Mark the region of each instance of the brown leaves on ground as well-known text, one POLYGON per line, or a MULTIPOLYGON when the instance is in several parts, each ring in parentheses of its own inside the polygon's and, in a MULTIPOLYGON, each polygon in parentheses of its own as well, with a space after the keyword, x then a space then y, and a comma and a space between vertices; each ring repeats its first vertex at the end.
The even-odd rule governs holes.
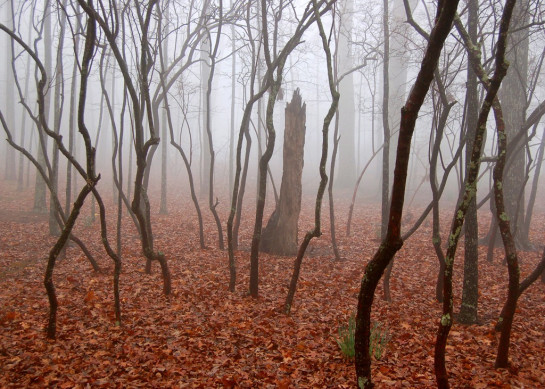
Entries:
MULTIPOLYGON (((144 273, 144 262, 135 230, 127 216, 123 220, 123 271, 121 276, 122 326, 116 326, 113 310, 112 274, 113 265, 100 246, 98 223, 87 223, 88 209, 78 220, 76 233, 89 246, 106 272, 95 274, 77 247, 69 247, 66 258, 57 263, 54 277, 59 303, 57 341, 46 340, 44 330, 48 313, 48 303, 42 281, 47 255, 54 241, 48 234, 47 217, 30 214, 32 192, 20 194, 3 182, 0 191, 0 387, 70 387, 295 388, 349 388, 355 385, 353 364, 344 359, 336 343, 338 327, 354 312, 364 266, 377 248, 376 233, 379 214, 377 206, 361 205, 356 209, 352 237, 344 237, 346 203, 337 204, 339 246, 345 261, 335 262, 329 248, 329 223, 324 212, 324 235, 313 242, 305 259, 291 316, 281 313, 292 269, 293 257, 280 258, 262 254, 260 258, 260 296, 256 301, 247 295, 250 234, 253 217, 248 209, 241 231, 241 251, 237 252, 238 277, 236 293, 228 292, 228 262, 226 252, 214 248, 216 235, 212 219, 207 216, 206 233, 208 250, 199 250, 197 224, 191 204, 178 198, 169 202, 170 216, 153 214, 157 248, 165 253, 172 273, 174 295, 163 297, 159 266, 155 263, 152 276, 144 273)), ((468 326, 454 325, 447 348, 447 363, 453 387, 496 388, 545 387, 545 286, 538 281, 521 297, 513 328, 510 371, 493 369, 498 337, 493 328, 506 294, 507 272, 502 262, 502 250, 498 248, 493 265, 486 262, 486 247, 480 247, 480 325, 468 326)), ((377 290, 373 317, 389 329, 391 337, 385 356, 372 366, 377 387, 434 387, 433 351, 440 306, 434 299, 437 262, 431 243, 431 225, 426 222, 397 255, 392 276, 392 304, 381 301, 382 289, 377 290)), ((521 253, 523 276, 529 273, 539 258, 539 253, 521 253)), ((301 233, 313 226, 310 198, 302 213, 301 233)), ((461 295, 462 259, 458 256, 456 266, 456 297, 461 295)), ((543 243, 543 218, 542 214, 534 223, 542 229, 534 232, 534 241, 543 243)), ((108 233, 114 244, 115 230, 111 220, 108 233)), ((443 226, 448 226, 451 214, 444 212, 443 226)), ((489 225, 483 214, 482 235, 489 225)))

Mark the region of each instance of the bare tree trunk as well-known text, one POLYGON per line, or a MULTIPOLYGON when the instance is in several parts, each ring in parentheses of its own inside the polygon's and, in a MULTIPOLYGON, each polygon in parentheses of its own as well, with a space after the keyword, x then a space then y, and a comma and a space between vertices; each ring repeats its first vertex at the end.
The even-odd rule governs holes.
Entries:
POLYGON ((450 111, 454 104, 447 101, 445 90, 440 78, 439 72, 437 70, 435 78, 441 98, 442 107, 437 124, 430 163, 430 183, 432 194, 433 213, 432 230, 432 242, 438 259, 439 265, 436 287, 436 301, 443 302, 444 273, 446 267, 445 256, 442 247, 440 229, 439 206, 439 202, 441 195, 438 187, 437 178, 437 164, 439 156, 441 143, 443 139, 445 129, 450 111))
MULTIPOLYGON (((77 98, 76 94, 77 90, 77 79, 78 65, 77 61, 74 61, 72 69, 70 93, 69 121, 68 124, 68 149, 71 155, 75 155, 75 131, 77 111, 77 98)), ((67 215, 69 212, 71 207, 72 189, 73 184, 72 175, 72 164, 68 163, 66 169, 65 211, 67 215)), ((74 50, 76 54, 79 50, 79 44, 80 36, 79 32, 81 28, 81 20, 79 16, 77 16, 75 29, 76 33, 73 38, 74 50)), ((79 6, 76 5, 76 9, 79 14, 79 6)))
POLYGON ((267 172, 267 168, 273 152, 275 144, 276 134, 274 127, 273 118, 274 106, 277 94, 281 84, 282 78, 281 72, 278 72, 276 81, 272 82, 268 100, 266 117, 268 138, 267 139, 267 145, 265 151, 259 161, 259 168, 258 195, 256 205, 256 214, 252 239, 250 258, 250 284, 249 288, 251 297, 258 298, 259 268, 259 248, 261 240, 262 225, 266 194, 267 172))
MULTIPOLYGON (((9 55, 4 54, 4 65, 5 73, 4 77, 6 77, 4 93, 6 97, 6 109, 8 125, 12 127, 15 121, 15 109, 13 96, 15 91, 14 84, 14 79, 15 75, 12 71, 12 62, 15 60, 14 51, 13 49, 9 51, 9 55)), ((16 157, 15 150, 7 145, 6 144, 5 157, 5 170, 4 179, 13 181, 17 179, 16 157)), ((15 25, 13 5, 13 1, 10 1, 8 5, 1 11, 7 14, 1 19, 5 19, 7 26, 13 30, 15 29, 15 25)), ((19 172, 21 169, 21 160, 19 160, 19 172)), ((6 43, 10 43, 9 39, 6 35, 6 43)), ((24 127, 21 127, 21 133, 24 134, 24 127)), ((28 77, 26 81, 28 84, 28 77)), ((20 186, 18 182, 18 187, 20 186)))
MULTIPOLYGON (((495 363, 495 368, 507 368, 512 324, 516 308, 518 298, 520 295, 519 291, 520 271, 518 263, 518 258, 514 236, 511 231, 510 220, 505 202, 503 189, 504 185, 504 171, 506 159, 507 139, 507 135, 505 126, 497 125, 498 151, 498 159, 495 166, 493 175, 494 179, 494 196, 496 207, 496 218, 504 246, 505 255, 507 263, 509 279, 508 286, 508 295, 500 319, 502 322, 501 327, 501 332, 497 355, 495 363)), ((505 123, 502 119, 497 122, 505 123)))
MULTIPOLYGON (((381 201, 381 233, 380 238, 382 242, 385 239, 388 228, 389 206, 389 198, 390 190, 389 186, 390 178, 390 143, 391 139, 389 117, 389 68, 390 52, 389 43, 390 39, 389 22, 389 0, 383 0, 383 31, 384 47, 383 70, 383 85, 382 108, 382 114, 383 134, 384 144, 382 156, 382 178, 381 201)), ((387 266, 383 281, 383 300, 391 302, 390 283, 390 277, 393 265, 393 260, 387 266)))
POLYGON ((337 75, 346 75, 339 80, 339 87, 340 97, 338 110, 339 120, 339 129, 342 131, 339 139, 339 148, 343 151, 339 153, 338 169, 343 173, 338 175, 334 184, 340 188, 347 188, 352 187, 356 179, 355 138, 355 121, 354 84, 352 68, 353 68, 353 60, 351 51, 351 47, 354 13, 354 0, 343 0, 339 2, 340 18, 339 32, 337 41, 338 47, 336 55, 337 75))
POLYGON ((385 269, 403 243, 400 230, 407 176, 407 172, 412 138, 418 113, 428 91, 445 41, 450 31, 452 22, 458 5, 458 0, 446 2, 440 2, 436 16, 436 21, 432 30, 426 51, 417 78, 405 105, 402 110, 399 138, 388 229, 385 239, 372 259, 366 266, 358 299, 355 335, 355 366, 357 378, 357 385, 361 388, 370 388, 374 386, 371 375, 371 360, 369 350, 369 341, 371 326, 371 310, 376 288, 385 269))
POLYGON ((340 122, 339 110, 337 109, 335 117, 335 128, 333 138, 333 146, 331 163, 330 168, 330 178, 328 184, 328 197, 330 220, 330 225, 331 243, 335 259, 340 262, 341 258, 338 248, 336 236, 335 219, 334 201, 333 192, 333 188, 335 180, 335 169, 340 138, 338 134, 339 130, 339 120, 340 122))
MULTIPOLYGON (((161 146, 162 144, 161 153, 161 187, 160 206, 159 213, 164 215, 168 214, 167 199, 167 163, 168 159, 167 138, 167 129, 168 125, 167 120, 167 110, 168 108, 166 99, 163 100, 163 110, 160 124, 162 129, 161 136, 161 146)), ((163 17, 165 19, 166 29, 163 39, 163 51, 162 55, 164 56, 163 60, 166 65, 167 61, 169 29, 168 18, 169 20, 168 6, 163 17)))
POLYGON ((223 10, 220 2, 219 12, 220 16, 218 29, 216 37, 216 41, 213 50, 209 53, 211 64, 210 62, 209 76, 207 80, 205 112, 206 116, 206 133, 208 142, 209 158, 209 181, 208 185, 209 195, 209 208, 215 221, 218 233, 218 246, 222 251, 224 248, 224 243, 222 226, 216 208, 219 203, 218 198, 214 199, 214 181, 215 155, 212 136, 211 121, 211 100, 212 86, 216 63, 216 58, 219 46, 221 36, 223 19, 222 14, 223 10))
MULTIPOLYGON (((54 130, 56 134, 60 134, 60 130, 64 103, 64 83, 63 60, 63 50, 66 21, 66 13, 61 11, 60 20, 60 28, 58 41, 55 74, 54 101, 54 130)), ((53 142, 52 170, 50 179, 55 192, 58 193, 59 159, 59 150, 57 145, 53 142)), ((60 233, 60 227, 56 221, 56 214, 60 211, 55 208, 55 202, 50 201, 49 208, 49 234, 57 237, 60 233)), ((67 1, 63 0, 62 7, 65 8, 67 1)))
POLYGON ((524 225, 524 233, 527 237, 529 234, 530 228, 537 192, 539 177, 540 179, 541 168, 543 164, 545 147, 545 129, 544 129, 539 148, 537 153, 536 160, 536 165, 534 175, 527 207, 527 211, 525 216, 524 225))
MULTIPOLYGON (((476 194, 471 200, 467 211, 465 224, 464 277, 463 283, 462 300, 458 320, 464 324, 473 324, 478 323, 478 228, 476 194)), ((478 109, 479 100, 477 80, 477 76, 474 70, 469 66, 467 72, 467 89, 466 94, 467 104, 467 122, 466 132, 468 140, 466 150, 466 161, 470 160, 474 137, 479 114, 478 109)), ((479 9, 477 0, 470 0, 468 4, 468 33, 470 38, 473 42, 477 42, 478 15, 479 9)), ((467 176, 469 167, 466 162, 466 174, 467 176)))
POLYGON ((261 251, 279 255, 293 255, 297 252, 298 238, 298 223, 301 206, 302 188, 302 175, 304 156, 306 109, 306 103, 304 105, 298 88, 294 93, 292 100, 285 108, 285 126, 283 152, 283 171, 279 202, 262 234, 261 251))
MULTIPOLYGON (((50 0, 44 0, 44 16, 43 20, 44 42, 45 49, 44 52, 44 63, 46 74, 50 77, 52 67, 51 50, 48 48, 51 48, 51 9, 50 0)), ((46 196, 46 187, 45 183, 38 173, 36 174, 34 204, 33 211, 39 213, 47 213, 46 196)), ((45 152, 47 148, 47 138, 39 135, 38 162, 43 166, 45 165, 46 157, 45 152)), ((50 93, 46 92, 44 104, 44 110, 45 120, 48 121, 50 109, 50 93)), ((43 130, 38 127, 38 131, 40 132, 43 130)))
POLYGON ((206 104, 207 98, 207 84, 211 76, 209 59, 211 48, 210 36, 203 38, 201 45, 200 64, 200 83, 201 92, 200 97, 202 112, 200 137, 201 141, 201 148, 200 153, 202 162, 200 176, 201 174, 200 183, 201 183, 200 192, 201 196, 209 195, 210 191, 210 180, 209 173, 211 169, 210 161, 211 157, 209 145, 210 140, 208 138, 208 121, 210 117, 207 112, 208 108, 206 104))
MULTIPOLYGON (((517 134, 526 119, 527 99, 529 36, 528 22, 529 18, 529 0, 522 0, 517 2, 513 17, 513 28, 508 45, 507 59, 511 65, 506 76, 500 96, 502 106, 505 119, 508 142, 514 145, 513 139, 517 134)), ((522 247, 528 247, 528 236, 523 236, 524 228, 525 202, 519 200, 524 198, 524 186, 526 162, 524 144, 528 142, 526 136, 518 142, 518 146, 511 152, 509 166, 506 166, 504 181, 505 187, 505 197, 507 212, 511 218, 511 223, 516 242, 522 247)))
MULTIPOLYGON (((235 151, 234 147, 235 139, 235 106, 236 78, 236 49, 235 24, 231 22, 231 56, 232 54, 231 63, 231 95, 230 118, 229 154, 229 191, 231 197, 234 184, 234 167, 235 151)), ((229 2, 232 9, 233 7, 233 0, 229 2)))
POLYGON ((322 23, 317 2, 313 0, 313 8, 320 34, 323 49, 326 56, 328 75, 329 87, 332 98, 332 102, 327 114, 324 118, 322 130, 322 150, 319 169, 321 178, 316 198, 315 207, 315 225, 313 230, 308 231, 298 250, 297 256, 294 264, 294 268, 284 308, 284 313, 289 314, 292 306, 303 258, 306 250, 312 238, 321 236, 321 209, 322 201, 328 179, 326 172, 326 168, 328 152, 329 132, 329 127, 335 113, 337 112, 340 95, 336 88, 333 72, 333 67, 331 54, 327 39, 322 23))
MULTIPOLYGON (((438 388, 449 388, 448 376, 446 368, 445 351, 449 332, 453 322, 453 304, 452 275, 455 255, 458 243, 462 230, 466 213, 472 199, 475 195, 479 168, 480 168, 482 148, 486 129, 486 124, 490 110, 493 104, 498 104, 496 95, 507 70, 507 65, 505 61, 505 53, 507 34, 515 0, 508 0, 505 5, 500 25, 499 35, 496 47, 495 63, 496 67, 492 78, 487 83, 487 93, 479 114, 470 160, 468 164, 469 168, 465 180, 464 190, 453 219, 445 261, 446 265, 444 280, 443 301, 443 312, 440 322, 435 345, 434 367, 438 388)), ((477 74, 484 74, 481 64, 477 62, 480 57, 471 50, 475 47, 467 36, 466 42, 471 64, 477 74)))
POLYGON ((244 132, 244 138, 246 142, 245 152, 244 159, 244 164, 242 170, 242 174, 240 180, 240 185, 239 190, 238 199, 236 203, 236 213, 234 222, 232 237, 234 250, 238 248, 238 238, 241 218, 242 208, 243 201, 246 187, 247 177, 249 166, 250 160, 250 156, 252 141, 248 127, 244 132))

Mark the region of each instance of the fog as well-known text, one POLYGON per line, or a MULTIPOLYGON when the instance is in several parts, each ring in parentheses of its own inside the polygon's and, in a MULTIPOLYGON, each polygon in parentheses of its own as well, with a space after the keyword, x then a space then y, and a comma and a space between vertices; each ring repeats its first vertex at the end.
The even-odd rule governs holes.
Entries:
MULTIPOLYGON (((158 195, 161 189, 163 142, 166 146, 167 192, 182 187, 189 198, 188 175, 180 152, 172 146, 162 97, 161 74, 166 75, 169 116, 175 141, 181 146, 190 163, 196 190, 204 205, 208 190, 210 154, 206 125, 209 116, 214 158, 214 188, 219 202, 228 204, 231 198, 236 162, 236 147, 244 112, 252 93, 256 93, 267 72, 262 26, 257 22, 259 8, 238 3, 223 5, 221 24, 219 4, 211 4, 201 13, 205 3, 161 2, 151 14, 148 32, 147 85, 141 83, 142 19, 148 8, 131 5, 117 9, 120 20, 105 20, 118 46, 119 53, 115 54, 103 25, 97 25, 97 34, 86 93, 84 122, 96 151, 96 172, 102 176, 98 188, 106 194, 112 194, 112 157, 114 150, 114 130, 122 143, 124 185, 128 190, 136 168, 134 120, 141 120, 145 132, 143 142, 150 139, 149 127, 152 122, 159 145, 152 158, 149 191, 158 195), (133 102, 124 100, 128 76, 143 110, 139 119, 135 117, 133 102), (208 106, 206 86, 212 58, 211 53, 217 43, 208 106), (126 67, 124 77, 119 61, 121 56, 126 67), (150 101, 146 104, 144 90, 148 90, 150 101), (251 87, 252 71, 256 79, 251 87)), ((336 124, 340 142, 336 157, 334 199, 349 199, 354 191, 357 177, 366 169, 358 190, 358 201, 381 202, 384 130, 384 43, 382 2, 347 1, 335 6, 335 24, 329 11, 322 18, 334 58, 333 69, 341 94, 338 114, 329 127, 328 175, 331 164, 336 124)), ((88 16, 76 2, 53 2, 49 10, 44 10, 44 2, 1 2, 2 23, 32 49, 45 68, 45 118, 51 130, 58 130, 67 149, 71 131, 76 130, 77 105, 88 16)), ((309 26, 287 56, 282 72, 281 95, 276 98, 273 117, 276 140, 269 164, 271 176, 278 191, 281 181, 285 106, 298 88, 306 105, 306 136, 304 152, 303 192, 306 199, 315 197, 320 179, 319 169, 323 121, 332 100, 329 90, 326 60, 315 22, 309 26)), ((14 141, 38 159, 38 128, 37 83, 40 77, 36 63, 13 37, 2 31, 2 83, 1 110, 14 141)), ((393 179, 400 111, 417 74, 425 44, 424 37, 408 23, 402 0, 390 2, 388 119, 390 188, 393 179)), ((541 122, 543 93, 542 64, 544 43, 540 23, 544 11, 539 3, 529 2, 535 24, 526 30, 528 43, 521 122, 515 126, 528 125, 525 157, 527 177, 523 185, 531 185, 539 163, 538 149, 544 137, 541 122)), ((448 103, 452 103, 440 147, 439 182, 443 171, 456 155, 467 126, 466 82, 467 56, 457 32, 453 30, 447 42, 438 70, 448 103)), ((408 205, 426 206, 431 199, 429 180, 430 155, 440 114, 443 110, 438 85, 434 84, 420 113, 413 140, 406 199, 408 205)), ((268 18, 268 44, 274 59, 291 39, 305 10, 306 2, 296 1, 270 6, 268 18)), ((267 145, 266 110, 268 95, 268 91, 254 104, 248 127, 252 141, 247 180, 251 199, 257 191, 258 162, 267 145)), ((2 142, 2 170, 5 177, 22 181, 26 189, 34 184, 35 168, 6 142, 2 142)), ((486 72, 491 68, 497 18, 500 8, 483 7, 479 38, 486 72)), ((488 195, 492 183, 491 171, 496 152, 495 122, 489 119, 478 194, 479 201, 488 195)), ((441 200, 452 206, 456 203, 464 177, 465 154, 461 156, 450 171, 441 200)), ((424 30, 430 30, 430 2, 412 3, 412 20, 424 30)), ((85 151, 82 137, 76 133, 72 155, 84 167, 85 151)), ((66 185, 66 159, 62 154, 59 161, 59 187, 66 185)), ((50 138, 46 148, 50 164, 53 159, 53 142, 50 138)), ((273 189, 269 182, 266 201, 272 201, 273 189)), ((484 88, 479 87, 480 100, 484 95, 484 88)), ((243 142, 242 163, 246 146, 243 142)))

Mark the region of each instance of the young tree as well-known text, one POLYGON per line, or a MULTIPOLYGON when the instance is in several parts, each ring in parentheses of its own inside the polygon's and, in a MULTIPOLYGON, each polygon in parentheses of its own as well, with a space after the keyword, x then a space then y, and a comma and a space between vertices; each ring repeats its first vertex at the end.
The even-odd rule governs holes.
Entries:
POLYGON ((407 176, 408 165, 411 146, 411 141, 418 113, 431 84, 443 45, 449 33, 458 5, 458 0, 452 1, 439 1, 437 9, 436 18, 418 75, 412 89, 402 110, 398 145, 388 228, 385 238, 372 259, 366 266, 358 299, 355 335, 355 364, 357 379, 357 385, 361 388, 370 388, 374 386, 371 375, 371 362, 369 350, 369 344, 371 324, 371 309, 376 287, 385 269, 403 243, 400 231, 407 176))
MULTIPOLYGON (((43 38, 44 42, 44 65, 47 77, 50 77, 52 68, 51 47, 51 0, 44 0, 44 11, 38 38, 35 41, 35 46, 37 46, 37 42, 43 38)), ((33 211, 39 213, 47 213, 46 198, 46 185, 40 175, 36 173, 34 201, 33 211)), ((38 157, 39 165, 46 166, 47 137, 39 135, 38 157)), ((44 99, 44 110, 45 120, 48 121, 50 110, 50 102, 51 94, 46 89, 44 99)), ((43 133, 40 128, 39 129, 39 134, 43 133)), ((42 124, 38 123, 38 128, 42 124)))
POLYGON ((340 95, 337 89, 333 71, 333 63, 331 53, 328 42, 322 22, 318 4, 316 0, 313 0, 312 4, 323 47, 325 53, 328 75, 328 82, 332 100, 329 110, 324 118, 322 130, 322 150, 319 168, 320 176, 320 182, 317 193, 315 205, 315 221, 314 228, 307 232, 298 250, 294 265, 294 268, 284 308, 284 313, 289 314, 292 306, 303 258, 311 239, 321 236, 321 209, 322 201, 328 179, 326 171, 326 167, 328 154, 329 136, 329 127, 334 115, 337 114, 340 95))
MULTIPOLYGON (((222 31, 223 17, 223 5, 221 0, 220 0, 219 7, 219 21, 216 39, 213 49, 209 52, 210 66, 206 85, 205 106, 205 125, 206 137, 208 148, 209 157, 208 166, 208 180, 209 208, 214 218, 218 233, 218 246, 223 251, 224 247, 223 232, 219 216, 216 209, 218 202, 217 198, 214 200, 214 179, 215 155, 212 136, 211 121, 211 100, 212 86, 215 70, 219 45, 222 31)), ((208 36, 204 41, 209 41, 212 39, 208 36)))
MULTIPOLYGON (((502 15, 495 57, 495 68, 493 77, 486 84, 487 92, 479 113, 471 156, 468 162, 469 167, 464 186, 454 215, 450 233, 445 261, 446 265, 444 276, 443 303, 443 313, 440 321, 435 346, 434 365, 438 388, 449 388, 448 376, 446 368, 445 352, 448 335, 453 322, 453 305, 452 278, 454 258, 464 222, 465 216, 470 203, 476 192, 477 179, 481 161, 481 156, 488 115, 493 104, 498 104, 496 96, 508 66, 505 60, 506 40, 515 0, 507 0, 502 15)), ((482 69, 476 70, 481 64, 475 62, 481 56, 477 54, 479 49, 470 42, 468 51, 472 51, 473 58, 470 54, 470 59, 477 74, 485 74, 482 69)))
POLYGON ((118 9, 114 6, 110 9, 101 8, 100 13, 96 10, 91 2, 87 3, 83 0, 78 0, 79 4, 91 20, 99 25, 113 53, 121 72, 130 97, 132 107, 135 144, 136 168, 133 197, 131 207, 137 218, 140 228, 142 249, 147 261, 146 267, 149 271, 152 261, 158 261, 161 267, 163 279, 163 290, 165 295, 171 294, 171 281, 169 268, 164 253, 155 250, 152 230, 149 200, 144 183, 144 176, 147 164, 147 158, 151 147, 159 142, 156 132, 156 123, 153 116, 150 94, 150 84, 149 80, 151 65, 148 61, 152 58, 150 51, 150 25, 153 14, 153 10, 158 1, 152 1, 142 10, 139 3, 135 3, 134 16, 139 21, 140 37, 139 47, 140 53, 138 68, 139 72, 138 85, 138 92, 130 72, 127 62, 118 45, 116 38, 119 26, 115 26, 113 31, 109 21, 109 14, 113 12, 116 16, 115 20, 119 20, 118 9), (146 139, 144 128, 146 119, 150 137, 146 139))

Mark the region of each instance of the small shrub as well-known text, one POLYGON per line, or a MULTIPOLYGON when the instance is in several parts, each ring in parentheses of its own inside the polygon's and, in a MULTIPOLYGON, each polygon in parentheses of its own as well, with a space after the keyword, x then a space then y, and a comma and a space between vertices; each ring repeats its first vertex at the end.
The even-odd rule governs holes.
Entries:
POLYGON ((356 328, 355 320, 355 316, 353 313, 349 318, 347 325, 341 325, 338 330, 339 336, 337 339, 337 343, 341 349, 341 353, 349 360, 353 359, 355 355, 354 340, 355 342, 355 326, 356 328))
POLYGON ((370 355, 373 356, 376 360, 380 360, 385 353, 387 345, 391 339, 391 336, 387 328, 385 328, 380 322, 376 321, 372 323, 370 338, 370 355))
MULTIPOLYGON (((369 354, 377 360, 382 358, 386 350, 387 345, 391 338, 391 336, 386 328, 380 322, 376 321, 371 324, 370 343, 369 354)), ((339 336, 336 340, 341 350, 341 352, 347 359, 352 360, 355 355, 355 350, 354 346, 355 338, 355 330, 356 326, 354 313, 349 318, 347 325, 341 325, 338 330, 339 336)))

